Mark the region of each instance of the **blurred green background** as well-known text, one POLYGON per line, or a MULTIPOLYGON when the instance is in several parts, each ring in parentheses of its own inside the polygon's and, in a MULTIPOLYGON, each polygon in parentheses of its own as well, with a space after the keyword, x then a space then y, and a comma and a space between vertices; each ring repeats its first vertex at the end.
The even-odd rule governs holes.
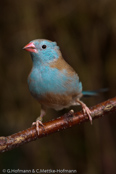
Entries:
MULTIPOLYGON (((31 69, 32 65, 31 59, 29 53, 21 49, 30 41, 39 38, 50 39, 48 40, 56 41, 60 48, 65 59, 76 71, 79 75, 81 81, 82 81, 84 90, 94 90, 107 87, 110 89, 108 93, 102 94, 97 97, 88 98, 83 100, 89 107, 115 96, 116 92, 116 0, 92 0, 94 1, 86 0, 83 1, 79 0, 27 0, 13 1, 15 0, 6 0, 0 2, 0 136, 7 136, 27 128, 30 127, 32 122, 39 116, 40 106, 36 100, 29 93, 27 82, 27 77, 31 69)), ((33 169, 76 169, 78 174, 111 174, 116 173, 116 119, 114 114, 107 116, 93 121, 92 127, 89 122, 78 125, 71 128, 54 134, 22 146, 13 150, 0 155, 0 169, 33 169)), ((65 110, 58 112, 49 110, 43 121, 47 121, 53 118, 62 115, 69 110, 65 110)), ((76 111, 80 110, 81 106, 72 108, 76 111)))

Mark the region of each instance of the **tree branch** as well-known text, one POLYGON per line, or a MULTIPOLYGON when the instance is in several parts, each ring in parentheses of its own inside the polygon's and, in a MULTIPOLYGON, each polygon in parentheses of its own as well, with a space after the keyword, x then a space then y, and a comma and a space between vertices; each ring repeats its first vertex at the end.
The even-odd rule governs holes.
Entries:
MULTIPOLYGON (((36 126, 32 126, 32 127, 14 134, 10 136, 4 137, 5 136, 0 137, 0 152, 3 152, 8 151, 16 147, 18 147, 29 142, 33 141, 37 139, 45 136, 58 131, 61 130, 71 127, 74 125, 79 124, 86 121, 89 121, 87 116, 85 113, 84 116, 81 110, 80 112, 74 113, 73 114, 69 113, 66 114, 54 120, 44 123, 44 127, 41 127, 40 125, 40 132, 38 137, 35 127, 36 126)), ((101 117, 106 115, 110 113, 116 112, 116 97, 115 97, 97 105, 90 108, 90 109, 92 113, 92 117, 93 119, 101 117)))

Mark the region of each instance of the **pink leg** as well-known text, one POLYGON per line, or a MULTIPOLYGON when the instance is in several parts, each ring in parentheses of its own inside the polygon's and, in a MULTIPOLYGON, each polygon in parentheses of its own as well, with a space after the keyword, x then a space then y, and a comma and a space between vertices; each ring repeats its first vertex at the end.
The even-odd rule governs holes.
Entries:
POLYGON ((92 124, 92 120, 91 113, 90 109, 86 106, 87 105, 78 99, 77 101, 82 107, 84 114, 87 114, 91 124, 92 124))
POLYGON ((32 125, 36 125, 36 130, 39 136, 39 125, 43 126, 44 127, 43 123, 42 122, 43 117, 46 113, 44 109, 41 109, 41 111, 40 115, 36 120, 36 122, 33 122, 32 125))

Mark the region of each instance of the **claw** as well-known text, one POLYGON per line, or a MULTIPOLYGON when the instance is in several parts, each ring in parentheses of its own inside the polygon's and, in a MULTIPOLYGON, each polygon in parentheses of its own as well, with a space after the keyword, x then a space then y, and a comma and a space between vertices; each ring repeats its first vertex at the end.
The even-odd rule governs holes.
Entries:
POLYGON ((83 108, 84 115, 85 114, 87 114, 91 124, 92 124, 92 120, 91 113, 90 109, 85 105, 83 108))
POLYGON ((43 128, 44 127, 43 123, 39 120, 36 120, 36 122, 33 122, 32 125, 36 125, 36 129, 38 136, 39 134, 39 128, 40 130, 39 126, 40 124, 43 128))
POLYGON ((43 116, 47 113, 45 112, 45 108, 46 107, 40 106, 42 107, 41 110, 40 116, 36 119, 36 122, 33 122, 32 125, 36 125, 36 129, 38 136, 39 134, 39 128, 40 130, 39 125, 43 127, 44 127, 44 126, 42 122, 43 116))
POLYGON ((77 101, 82 107, 84 114, 87 114, 91 124, 92 124, 92 120, 91 113, 90 109, 86 106, 87 105, 82 102, 83 101, 78 100, 77 101))

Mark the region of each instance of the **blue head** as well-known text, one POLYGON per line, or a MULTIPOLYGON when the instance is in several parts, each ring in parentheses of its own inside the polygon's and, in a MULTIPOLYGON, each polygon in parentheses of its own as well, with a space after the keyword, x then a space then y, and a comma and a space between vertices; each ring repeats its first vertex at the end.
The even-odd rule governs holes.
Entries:
POLYGON ((30 42, 22 49, 24 49, 30 52, 31 54, 32 60, 34 64, 49 63, 57 59, 58 59, 61 54, 61 53, 58 46, 57 46, 56 42, 54 42, 47 40, 41 39, 38 39, 34 40, 30 42))

